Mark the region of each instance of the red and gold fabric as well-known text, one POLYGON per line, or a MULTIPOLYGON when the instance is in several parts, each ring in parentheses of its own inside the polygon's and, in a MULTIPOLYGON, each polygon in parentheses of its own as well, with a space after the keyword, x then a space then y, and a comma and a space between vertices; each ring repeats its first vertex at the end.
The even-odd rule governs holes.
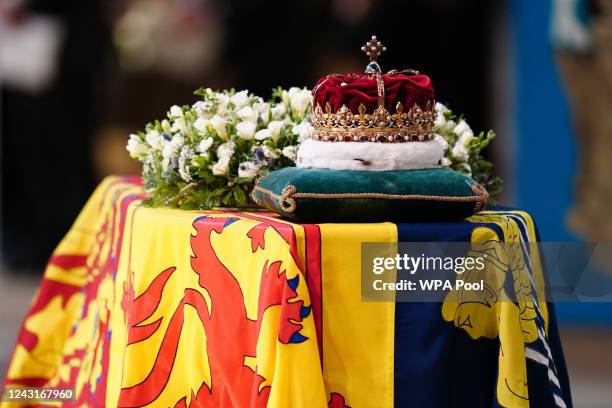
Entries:
MULTIPOLYGON (((519 324, 533 306, 527 300, 513 310, 507 305, 484 310, 476 305, 438 304, 434 314, 424 314, 412 305, 408 315, 392 302, 361 302, 360 258, 361 242, 396 242, 418 231, 390 223, 360 224, 295 224, 261 212, 213 211, 195 212, 144 208, 142 188, 138 178, 110 177, 101 184, 51 258, 18 338, 4 385, 74 388, 76 400, 63 402, 63 406, 86 407, 327 407, 342 408, 405 406, 405 397, 418 401, 417 391, 407 397, 398 391, 402 371, 432 359, 457 364, 442 353, 407 356, 399 323, 410 315, 444 327, 439 336, 470 336, 469 346, 478 349, 477 339, 485 338, 513 354, 499 353, 499 367, 485 375, 494 382, 502 375, 491 395, 499 406, 528 406, 535 384, 527 392, 526 345, 546 335, 528 321, 519 324), (525 385, 514 400, 501 381, 525 385), (468 329, 462 324, 469 315, 475 324, 468 329)), ((475 240, 514 231, 513 227, 485 229, 487 223, 507 224, 510 217, 491 213, 472 220, 475 240)), ((430 387, 444 391, 439 376, 430 387)), ((3 403, 2 407, 22 406, 15 403, 3 403)), ((540 317, 548 322, 548 310, 540 317)), ((59 406, 56 402, 36 406, 59 406)))

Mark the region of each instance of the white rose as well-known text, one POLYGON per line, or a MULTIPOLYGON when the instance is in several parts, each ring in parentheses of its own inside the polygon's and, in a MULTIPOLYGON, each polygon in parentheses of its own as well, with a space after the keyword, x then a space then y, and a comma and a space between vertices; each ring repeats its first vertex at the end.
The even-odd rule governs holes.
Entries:
POLYGON ((443 157, 440 164, 444 167, 448 167, 452 164, 451 160, 445 157, 443 157))
POLYGON ((168 141, 164 140, 164 145, 162 151, 162 156, 166 159, 172 159, 177 157, 179 149, 183 146, 184 142, 184 138, 181 134, 177 134, 168 141))
MULTIPOLYGON (((298 95, 301 91, 301 88, 295 87, 291 87, 287 92, 287 97, 289 105, 291 106, 292 102, 298 95)), ((283 100, 285 97, 283 92, 283 94, 283 100)))
POLYGON ((208 138, 203 140, 199 143, 197 147, 197 151, 200 153, 206 153, 212 145, 213 143, 213 139, 212 137, 208 137, 208 138))
POLYGON ((261 100, 259 100, 253 104, 253 109, 255 109, 259 114, 263 114, 268 112, 270 109, 270 104, 261 100))
POLYGON ((182 117, 180 117, 175 119, 171 127, 171 132, 176 132, 187 133, 187 125, 185 119, 182 117))
POLYGON ((209 122, 209 120, 201 117, 197 117, 199 118, 195 120, 193 124, 194 128, 201 133, 206 133, 209 122))
POLYGON ((283 117, 286 113, 286 107, 284 104, 280 103, 273 106, 271 109, 272 118, 277 120, 283 117))
POLYGON ((256 124, 252 122, 248 121, 244 121, 246 122, 241 122, 236 125, 236 128, 237 134, 241 139, 248 140, 252 139, 255 135, 256 128, 256 124))
POLYGON ((241 163, 240 163, 238 167, 238 177, 243 178, 252 179, 256 177, 260 167, 259 165, 253 162, 249 161, 241 163))
POLYGON ((236 93, 230 97, 230 101, 234 104, 235 109, 239 109, 248 103, 248 90, 244 90, 236 93))
POLYGON ((271 130, 267 129, 262 129, 256 132, 255 135, 255 139, 258 140, 264 140, 269 138, 272 137, 272 133, 271 130))
POLYGON ((271 137, 275 143, 277 142, 280 135, 281 131, 285 125, 285 121, 272 121, 268 124, 268 128, 271 132, 271 137))
POLYGON ((455 128, 456 124, 456 122, 452 120, 447 120, 442 129, 444 131, 451 131, 455 128))
POLYGON ((297 88, 291 88, 288 93, 290 100, 290 105, 293 111, 297 113, 301 116, 303 116, 311 103, 312 103, 312 95, 310 91, 297 88))
POLYGON ((445 127, 446 121, 444 114, 436 109, 436 118, 434 122, 434 126, 438 128, 442 129, 445 127))
POLYGON ((445 138, 441 136, 436 134, 435 138, 434 140, 438 142, 442 147, 445 152, 449 147, 449 145, 445 138))
POLYGON ((153 131, 148 132, 145 137, 146 142, 154 149, 157 150, 161 150, 163 146, 163 138, 160 133, 156 130, 151 130, 153 131))
POLYGON ((453 132, 458 135, 462 135, 464 132, 468 132, 472 133, 472 130, 465 120, 462 119, 458 124, 454 127, 453 132))
POLYGON ((289 94, 286 90, 282 90, 281 94, 281 98, 282 102, 285 106, 285 107, 289 106, 290 100, 289 94))
POLYGON ((230 158, 228 157, 224 157, 219 159, 217 163, 215 163, 212 167, 212 171, 213 175, 218 176, 222 176, 227 174, 229 169, 229 164, 230 158))
POLYGON ((460 161, 467 161, 469 157, 469 153, 464 144, 459 142, 457 142, 452 149, 451 153, 453 157, 460 161))
POLYGON ((471 142, 474 138, 474 135, 471 130, 466 130, 468 131, 463 132, 460 137, 459 140, 464 146, 468 147, 471 142))
POLYGON ((312 138, 312 136, 314 129, 310 122, 305 120, 296 125, 292 126, 292 131, 293 133, 298 135, 298 138, 300 142, 305 140, 308 139, 312 138))
POLYGON ((183 117, 183 112, 181 108, 179 106, 175 105, 171 107, 169 113, 168 111, 168 116, 174 118, 183 117))
POLYGON ((198 116, 206 119, 210 117, 210 111, 212 108, 212 103, 208 101, 197 101, 193 106, 193 108, 198 116))
POLYGON ((210 124, 212 125, 216 132, 218 136, 224 140, 228 140, 228 135, 226 125, 226 120, 221 117, 218 115, 214 115, 210 120, 210 124))
POLYGON ((267 125, 270 119, 270 104, 269 104, 265 102, 255 102, 257 103, 253 104, 253 109, 254 109, 258 112, 259 116, 259 117, 264 125, 267 125))
POLYGON ((217 155, 220 159, 222 158, 226 158, 230 159, 234 153, 235 151, 235 145, 233 141, 229 141, 222 144, 217 148, 217 155))
POLYGON ((436 102, 435 107, 436 112, 442 113, 446 113, 450 111, 445 105, 439 102, 436 102))
POLYGON ((259 115, 259 113, 255 110, 248 106, 245 106, 238 111, 237 110, 237 114, 243 121, 247 121, 251 122, 256 123, 259 115))
POLYGON ((297 157, 298 146, 286 146, 286 147, 282 149, 282 155, 288 158, 293 161, 295 161, 297 157))
POLYGON ((217 102, 218 100, 217 109, 217 113, 221 115, 225 115, 227 113, 228 109, 228 105, 230 101, 230 97, 227 95, 223 93, 218 93, 217 96, 217 102))
POLYGON ((144 156, 149 152, 149 148, 142 140, 138 135, 130 134, 126 149, 130 154, 131 157, 138 159, 144 156))

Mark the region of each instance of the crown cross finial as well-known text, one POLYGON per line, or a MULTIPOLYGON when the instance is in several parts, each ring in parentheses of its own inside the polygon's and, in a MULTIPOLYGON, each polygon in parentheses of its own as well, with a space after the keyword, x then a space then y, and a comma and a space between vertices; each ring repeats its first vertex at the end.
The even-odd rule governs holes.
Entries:
POLYGON ((386 47, 382 43, 374 34, 371 38, 361 49, 369 57, 371 61, 376 61, 378 57, 382 54, 382 52, 386 51, 386 47))
POLYGON ((378 57, 382 54, 382 52, 386 51, 386 47, 382 43, 374 34, 369 41, 365 45, 361 47, 361 50, 370 58, 370 62, 366 68, 366 73, 371 74, 378 73, 382 72, 377 62, 378 57))

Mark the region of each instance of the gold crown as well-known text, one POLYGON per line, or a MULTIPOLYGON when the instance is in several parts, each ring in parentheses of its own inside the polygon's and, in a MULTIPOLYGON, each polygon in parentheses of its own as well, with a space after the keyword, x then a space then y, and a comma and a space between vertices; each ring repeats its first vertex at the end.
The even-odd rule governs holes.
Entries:
MULTIPOLYGON (((370 63, 366 66, 365 74, 376 80, 378 105, 372 113, 366 113, 367 110, 363 103, 358 106, 358 113, 354 113, 346 105, 342 105, 338 111, 333 112, 329 101, 325 105, 325 111, 317 104, 311 115, 311 121, 314 128, 313 139, 322 141, 367 142, 382 142, 393 143, 421 141, 429 141, 434 139, 435 135, 432 131, 436 117, 435 102, 429 100, 423 108, 415 103, 406 113, 401 102, 397 103, 395 113, 389 112, 385 107, 385 87, 382 72, 377 59, 387 48, 373 35, 371 39, 361 48, 370 59, 370 63)), ((326 81, 322 81, 312 92, 315 97, 318 88, 326 81)), ((412 74, 419 74, 416 70, 404 70, 412 74)), ((398 73, 393 70, 386 75, 398 73)))
POLYGON ((429 102, 424 109, 416 104, 405 113, 402 105, 400 101, 396 106, 396 113, 391 113, 381 105, 371 114, 366 113, 366 109, 363 103, 359 105, 357 114, 352 113, 350 109, 344 105, 336 112, 332 112, 331 106, 327 103, 324 111, 318 106, 312 111, 311 119, 314 130, 314 139, 323 141, 384 142, 405 142, 434 140, 435 135, 432 131, 436 115, 433 103, 429 102))

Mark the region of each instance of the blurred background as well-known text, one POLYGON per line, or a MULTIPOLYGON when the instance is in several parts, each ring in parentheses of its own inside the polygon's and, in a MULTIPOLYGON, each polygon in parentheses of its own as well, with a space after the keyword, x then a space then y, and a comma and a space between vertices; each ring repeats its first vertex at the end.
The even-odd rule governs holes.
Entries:
MULTIPOLYGON (((487 153, 505 182, 498 203, 527 210, 536 218, 542 241, 612 241, 612 0, 410 0, 310 0, 306 1, 220 0, 0 0, 0 86, 1 170, 0 373, 3 377, 17 331, 47 259, 100 179, 109 174, 134 174, 140 171, 125 150, 127 135, 151 120, 163 116, 170 105, 194 103, 193 90, 199 87, 247 89, 266 96, 274 86, 309 86, 326 73, 359 70, 367 63, 359 48, 374 33, 389 47, 381 59, 383 69, 414 67, 432 76, 438 100, 465 115, 474 130, 496 129, 498 136, 487 153)), ((611 407, 612 403, 612 305, 608 303, 565 303, 557 305, 576 407, 611 407)), ((601 269, 609 273, 612 266, 604 264, 601 269)))

